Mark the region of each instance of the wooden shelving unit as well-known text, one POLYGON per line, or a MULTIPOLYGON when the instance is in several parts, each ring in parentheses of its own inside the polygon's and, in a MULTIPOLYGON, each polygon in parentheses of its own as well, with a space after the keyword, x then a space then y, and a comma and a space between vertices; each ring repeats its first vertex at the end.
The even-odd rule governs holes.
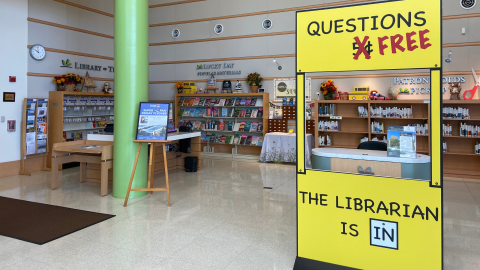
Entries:
MULTIPOLYGON (((331 120, 338 121, 340 126, 339 131, 318 131, 318 122, 329 120, 329 116, 315 116, 315 147, 331 147, 356 149, 359 144, 362 137, 368 137, 370 141, 376 136, 380 141, 388 133, 372 133, 370 129, 370 125, 372 121, 383 122, 386 130, 388 126, 399 126, 411 124, 428 124, 430 133, 431 129, 430 120, 430 102, 422 100, 403 100, 381 101, 374 100, 362 101, 333 101, 319 100, 315 102, 315 113, 318 115, 318 108, 323 104, 337 104, 336 116, 342 116, 342 120, 331 120), (412 107, 413 114, 413 118, 395 118, 371 117, 370 110, 376 106, 389 107, 412 107), (318 137, 323 134, 332 136, 332 146, 319 146, 318 141, 318 137), (368 117, 359 117, 357 108, 361 106, 368 108, 368 117)), ((465 122, 471 125, 480 125, 480 100, 474 100, 470 101, 462 100, 444 100, 444 107, 460 107, 470 109, 470 119, 443 119, 443 123, 452 126, 453 132, 453 136, 444 136, 444 141, 447 142, 448 152, 444 153, 443 164, 445 176, 456 177, 475 178, 480 179, 480 155, 474 154, 474 149, 476 142, 480 142, 480 137, 466 137, 460 136, 460 123, 465 122)), ((417 135, 417 153, 430 155, 430 135, 417 135)))
MULTIPOLYGON (((48 113, 49 117, 48 128, 48 149, 53 149, 53 143, 60 143, 64 141, 63 132, 74 133, 82 133, 83 140, 87 140, 87 134, 89 131, 102 130, 105 128, 97 127, 95 128, 90 124, 82 122, 70 123, 64 123, 64 119, 79 118, 84 118, 95 117, 104 118, 109 123, 113 123, 113 120, 108 120, 114 115, 114 105, 103 105, 99 104, 95 105, 89 104, 65 105, 63 100, 73 97, 78 99, 82 99, 91 97, 100 98, 112 99, 115 94, 109 94, 90 92, 76 92, 53 91, 49 92, 48 113), (99 107, 110 107, 110 110, 95 110, 99 107), (84 107, 87 109, 83 110, 75 111, 75 107, 84 107)), ((49 152, 48 163, 49 167, 51 163, 51 156, 49 152)))
MULTIPOLYGON (((202 119, 206 120, 211 119, 228 119, 229 121, 240 122, 261 122, 263 125, 263 132, 251 132, 229 131, 218 131, 204 130, 203 132, 226 134, 238 134, 243 135, 264 136, 268 133, 269 127, 268 117, 269 117, 269 93, 243 93, 239 94, 229 93, 231 94, 223 93, 221 94, 175 94, 175 126, 178 127, 180 120, 198 120, 202 119), (199 108, 197 107, 204 108, 210 107, 221 108, 263 108, 263 118, 227 117, 211 117, 177 116, 182 108, 199 108), (196 97, 215 98, 257 98, 257 102, 256 106, 178 106, 179 102, 181 98, 198 98, 196 97)), ((260 155, 262 146, 253 145, 240 145, 216 143, 202 143, 202 150, 204 146, 211 145, 215 147, 215 153, 219 153, 232 154, 232 149, 237 149, 237 154, 254 155, 260 155)))

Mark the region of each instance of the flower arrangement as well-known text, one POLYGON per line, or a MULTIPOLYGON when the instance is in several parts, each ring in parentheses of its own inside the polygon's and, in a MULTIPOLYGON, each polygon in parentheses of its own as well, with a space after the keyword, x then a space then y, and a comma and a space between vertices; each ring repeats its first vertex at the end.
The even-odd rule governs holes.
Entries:
POLYGON ((180 81, 175 84, 175 88, 176 88, 178 93, 181 94, 183 92, 184 84, 184 83, 180 81))
POLYGON ((320 89, 322 92, 324 96, 325 100, 331 100, 333 99, 333 95, 338 92, 337 91, 338 87, 333 84, 335 83, 331 80, 327 80, 322 83, 320 89))
POLYGON ((247 77, 247 83, 251 86, 256 86, 261 87, 261 83, 263 80, 263 78, 256 72, 254 73, 250 73, 247 77))
POLYGON ((57 90, 62 91, 66 90, 69 91, 78 91, 78 89, 76 89, 76 85, 79 84, 83 84, 84 80, 84 78, 76 74, 72 73, 67 73, 67 74, 59 76, 55 76, 52 80, 53 83, 56 83, 57 89, 57 90))

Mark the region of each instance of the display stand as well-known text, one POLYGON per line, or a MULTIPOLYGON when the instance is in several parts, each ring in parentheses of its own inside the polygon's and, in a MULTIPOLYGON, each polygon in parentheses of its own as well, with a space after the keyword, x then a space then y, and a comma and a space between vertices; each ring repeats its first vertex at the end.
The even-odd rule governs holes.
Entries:
POLYGON ((134 164, 126 196, 124 204, 124 207, 126 207, 128 202, 130 191, 146 191, 151 193, 152 195, 154 191, 167 191, 168 205, 171 206, 170 193, 169 187, 168 166, 167 161, 166 146, 172 142, 168 140, 157 141, 153 141, 135 140, 132 142, 139 144, 134 164), (151 144, 149 160, 148 171, 148 181, 147 188, 141 189, 131 189, 132 185, 141 149, 143 143, 149 143, 151 144), (163 153, 165 173, 166 179, 166 188, 153 188, 154 176, 155 152, 156 144, 160 144, 163 149, 163 153))
MULTIPOLYGON (((42 104, 48 104, 48 99, 29 98, 25 98, 23 108, 23 116, 21 124, 21 151, 20 168, 19 175, 31 176, 31 173, 27 172, 25 168, 25 157, 30 155, 39 154, 38 145, 38 118, 38 105, 42 100, 42 104), (27 125, 32 127, 29 133, 33 133, 33 136, 35 136, 35 153, 29 153, 27 150, 27 125), (34 120, 28 120, 30 115, 34 120), (28 105, 31 108, 27 108, 28 105)), ((41 170, 44 171, 51 171, 47 166, 48 140, 48 136, 45 138, 46 142, 46 148, 43 152, 43 160, 41 170)), ((48 114, 48 110, 45 116, 45 121, 41 123, 47 124, 48 114)))

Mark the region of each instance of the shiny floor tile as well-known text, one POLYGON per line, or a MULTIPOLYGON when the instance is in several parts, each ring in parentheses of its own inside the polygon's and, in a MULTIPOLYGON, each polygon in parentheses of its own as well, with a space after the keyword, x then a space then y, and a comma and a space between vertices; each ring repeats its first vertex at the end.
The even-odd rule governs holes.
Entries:
MULTIPOLYGON (((203 159, 201 172, 189 173, 178 170, 170 172, 170 181, 172 206, 168 208, 166 193, 160 192, 130 200, 127 208, 123 208, 123 199, 112 198, 111 193, 103 198, 99 196, 100 189, 97 183, 78 183, 79 170, 74 168, 63 171, 63 188, 51 191, 48 187, 50 172, 35 172, 31 177, 19 176, 0 178, 0 196, 74 208, 89 211, 112 214, 116 217, 92 226, 41 246, 0 236, 0 269, 149 269, 184 270, 256 269, 269 270, 292 269, 297 252, 296 231, 296 185, 295 166, 249 162, 203 159)), ((444 193, 444 243, 444 269, 466 270, 480 269, 480 181, 446 177, 444 193)), ((160 174, 155 177, 155 187, 165 187, 165 177, 160 174)))

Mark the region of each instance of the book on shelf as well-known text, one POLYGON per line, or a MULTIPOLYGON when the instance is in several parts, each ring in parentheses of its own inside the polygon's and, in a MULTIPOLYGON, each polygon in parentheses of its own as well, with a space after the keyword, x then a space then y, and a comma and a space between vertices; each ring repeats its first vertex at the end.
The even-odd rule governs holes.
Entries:
POLYGON ((195 102, 195 98, 191 98, 188 104, 188 106, 193 106, 194 102, 195 102))
POLYGON ((239 134, 235 134, 235 136, 233 140, 233 144, 239 144, 240 140, 240 135, 239 134))
POLYGON ((256 106, 257 102, 257 98, 255 97, 253 97, 251 101, 251 105, 249 106, 256 106))
POLYGON ((193 114, 194 117, 199 117, 200 111, 201 111, 200 108, 196 108, 194 112, 194 116, 193 114))
POLYGON ((216 136, 213 132, 210 136, 210 143, 215 143, 215 140, 216 136))
POLYGON ((258 123, 257 122, 253 122, 250 129, 250 132, 257 132, 258 127, 258 123))
POLYGON ((198 106, 200 101, 200 97, 196 97, 194 101, 193 106, 198 106))
POLYGON ((204 105, 202 106, 208 107, 210 103, 210 97, 206 97, 204 103, 204 105))
POLYGON ((198 106, 204 106, 205 101, 205 97, 200 97, 200 100, 198 106))
POLYGON ((246 109, 241 109, 240 112, 239 117, 241 118, 245 118, 246 113, 246 109))
POLYGON ((198 130, 200 129, 201 122, 197 121, 196 121, 194 125, 193 129, 198 130))
POLYGON ((246 111, 245 116, 246 118, 250 118, 252 114, 252 109, 251 108, 247 108, 246 111))
POLYGON ((205 123, 203 120, 200 125, 200 130, 204 130, 205 128, 205 123))
POLYGON ((235 110, 236 109, 232 108, 231 107, 229 117, 234 117, 235 111, 235 110))
POLYGON ((262 107, 258 109, 258 112, 257 117, 259 118, 263 118, 263 114, 264 112, 262 107))
POLYGON ((257 131, 259 132, 263 132, 263 124, 262 123, 258 123, 257 131))
POLYGON ((212 97, 211 99, 210 97, 210 101, 209 106, 214 106, 216 102, 216 98, 212 97))
POLYGON ((227 139, 225 135, 222 135, 221 140, 220 138, 220 143, 225 144, 226 143, 226 139, 227 139))
POLYGON ((257 118, 258 116, 258 109, 252 109, 251 118, 257 118))
POLYGON ((245 122, 241 122, 240 125, 238 132, 239 131, 245 131, 245 127, 246 123, 245 122))
POLYGON ((184 101, 184 97, 181 97, 178 103, 178 106, 181 107, 183 105, 184 101))
POLYGON ((221 143, 221 139, 223 135, 224 137, 224 135, 219 134, 217 135, 216 135, 215 139, 215 143, 221 143))
POLYGON ((218 104, 218 106, 225 106, 226 101, 227 100, 223 98, 221 99, 220 100, 218 104))
POLYGON ((191 108, 189 112, 189 116, 192 116, 192 118, 195 114, 196 109, 195 108, 191 108))
POLYGON ((251 145, 257 145, 258 143, 258 137, 257 136, 253 136, 252 139, 251 145))
POLYGON ((229 113, 228 115, 228 110, 230 109, 226 108, 222 108, 222 111, 221 116, 224 117, 228 117, 229 113))
POLYGON ((215 102, 215 105, 213 106, 220 106, 221 99, 219 98, 217 98, 215 102))
POLYGON ((185 98, 183 103, 182 106, 188 106, 190 99, 189 98, 185 98))
POLYGON ((244 131, 246 132, 250 132, 252 124, 251 122, 246 122, 245 124, 244 131))
POLYGON ((247 138, 246 135, 242 135, 240 139, 240 140, 239 144, 242 145, 244 145, 246 141, 247 138))
POLYGON ((239 117, 241 111, 240 108, 235 108, 234 111, 233 117, 239 117))
POLYGON ((248 137, 247 135, 247 138, 245 142, 245 145, 251 145, 252 141, 252 137, 253 138, 250 134, 248 137))
POLYGON ((212 116, 217 117, 221 116, 220 115, 220 109, 218 108, 214 108, 214 115, 212 116))
POLYGON ((207 135, 205 134, 207 133, 203 132, 201 134, 201 141, 203 144, 206 140, 207 135))
POLYGON ((184 112, 184 110, 182 107, 179 111, 178 116, 183 116, 184 112))
POLYGON ((200 117, 204 117, 205 115, 206 109, 204 108, 200 108, 200 111, 198 116, 200 117))
POLYGON ((205 117, 211 117, 212 115, 212 108, 208 107, 205 109, 205 117))
POLYGON ((233 106, 240 106, 241 102, 241 98, 236 98, 235 105, 233 106))
POLYGON ((179 120, 179 124, 177 128, 179 129, 180 127, 184 125, 184 120, 179 120))
POLYGON ((251 106, 251 100, 252 102, 251 98, 247 98, 245 102, 245 106, 251 106))
POLYGON ((228 105, 225 106, 234 106, 235 104, 235 98, 230 98, 226 99, 228 100, 228 105))
POLYGON ((206 134, 205 137, 204 141, 201 142, 203 143, 209 143, 210 141, 211 134, 209 133, 204 133, 206 134))
POLYGON ((230 134, 226 136, 226 142, 224 143, 228 144, 231 144, 232 142, 232 134, 231 136, 230 134))
POLYGON ((220 131, 224 131, 225 129, 225 124, 223 120, 224 119, 220 119, 219 128, 220 131))
POLYGON ((234 122, 233 121, 229 121, 228 126, 228 131, 233 131, 234 126, 234 122))
POLYGON ((259 137, 258 140, 257 146, 258 145, 259 146, 263 146, 264 137, 263 139, 263 137, 259 137))
POLYGON ((245 106, 246 102, 246 99, 242 98, 240 102, 240 106, 245 106))
POLYGON ((233 129, 233 131, 239 131, 241 124, 242 123, 235 123, 233 129))
POLYGON ((183 111, 183 115, 182 116, 184 117, 189 116, 190 109, 186 108, 188 109, 186 109, 183 111))

